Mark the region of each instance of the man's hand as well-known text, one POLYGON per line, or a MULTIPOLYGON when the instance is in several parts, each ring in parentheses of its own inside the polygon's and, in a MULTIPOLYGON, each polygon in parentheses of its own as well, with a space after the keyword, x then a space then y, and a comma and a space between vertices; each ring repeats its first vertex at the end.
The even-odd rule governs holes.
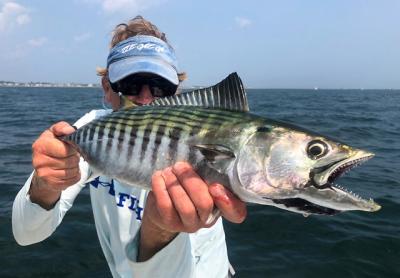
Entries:
POLYGON ((216 218, 211 224, 206 222, 215 206, 220 210, 222 215, 228 220, 235 223, 239 223, 243 222, 247 214, 246 205, 220 184, 213 184, 209 186, 200 178, 188 163, 179 162, 172 167, 167 168, 162 171, 157 171, 152 177, 152 190, 149 194, 144 212, 141 229, 141 237, 138 261, 144 261, 150 258, 157 252, 165 246, 180 232, 192 233, 197 231, 201 228, 211 227, 217 220, 216 218))
POLYGON ((58 122, 42 133, 32 146, 32 163, 35 171, 29 193, 32 202, 36 203, 46 209, 51 209, 61 196, 61 191, 74 184, 80 180, 79 161, 79 155, 73 147, 57 139, 57 136, 67 135, 72 133, 76 130, 66 122, 58 122))

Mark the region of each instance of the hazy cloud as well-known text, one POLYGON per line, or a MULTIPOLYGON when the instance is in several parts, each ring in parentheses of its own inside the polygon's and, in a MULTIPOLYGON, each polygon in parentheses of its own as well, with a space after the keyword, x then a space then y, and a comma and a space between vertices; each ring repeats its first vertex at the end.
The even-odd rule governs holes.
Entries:
POLYGON ((22 59, 28 55, 29 49, 30 48, 25 45, 21 44, 19 44, 17 45, 7 53, 4 54, 6 55, 2 55, 2 58, 6 60, 17 60, 22 59))
POLYGON ((110 14, 113 13, 125 13, 129 12, 129 14, 135 14, 150 8, 156 6, 165 1, 166 0, 101 0, 101 4, 103 11, 110 14))
POLYGON ((0 12, 0 32, 5 31, 6 31, 10 28, 11 28, 15 25, 23 25, 29 23, 31 20, 29 13, 29 10, 23 6, 15 2, 6 2, 2 4, 1 3, 0 12))
POLYGON ((19 60, 24 58, 31 54, 34 50, 41 47, 49 41, 46 37, 40 37, 38 38, 34 38, 27 41, 23 43, 20 43, 9 49, 5 53, 1 58, 8 60, 19 60))
POLYGON ((33 47, 39 47, 45 44, 48 40, 46 37, 39 37, 41 38, 36 38, 28 40, 28 45, 29 45, 33 47))
POLYGON ((88 32, 80 34, 79 34, 74 37, 74 41, 77 42, 82 42, 88 40, 90 37, 91 39, 92 34, 88 32))
POLYGON ((75 3, 80 4, 84 3, 84 4, 100 6, 102 11, 103 12, 108 15, 112 15, 116 14, 126 16, 132 16, 150 8, 158 6, 168 0, 75 0, 75 3))
POLYGON ((30 22, 30 16, 27 14, 22 14, 18 16, 17 16, 16 20, 17 24, 22 25, 26 24, 30 22))
POLYGON ((110 13, 116 13, 116 12, 129 10, 134 14, 138 12, 143 6, 146 2, 141 0, 103 0, 102 3, 102 7, 105 12, 110 13))
POLYGON ((235 20, 236 24, 241 28, 245 28, 251 25, 252 23, 250 19, 242 17, 236 17, 235 20))

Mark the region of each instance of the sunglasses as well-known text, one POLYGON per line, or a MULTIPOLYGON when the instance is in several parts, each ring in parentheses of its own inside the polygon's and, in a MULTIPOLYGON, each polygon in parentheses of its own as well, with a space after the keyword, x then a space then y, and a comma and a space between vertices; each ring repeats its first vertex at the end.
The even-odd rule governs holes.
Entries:
POLYGON ((119 92, 127 96, 135 96, 139 95, 143 85, 147 85, 149 88, 153 97, 162 97, 171 96, 175 94, 178 86, 161 77, 157 76, 138 76, 132 75, 134 76, 129 76, 115 83, 110 83, 111 87, 115 92, 119 92))

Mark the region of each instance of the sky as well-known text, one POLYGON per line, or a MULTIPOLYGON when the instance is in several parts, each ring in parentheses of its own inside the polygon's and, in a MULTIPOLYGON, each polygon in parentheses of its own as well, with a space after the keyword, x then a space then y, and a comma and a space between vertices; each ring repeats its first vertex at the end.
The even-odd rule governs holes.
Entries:
POLYGON ((73 0, 65 1, 43 0, 0 0, 0 80, 27 82, 31 81, 93 83, 100 83, 95 71, 96 66, 105 66, 112 31, 115 26, 139 14, 156 24, 166 34, 179 59, 179 69, 186 72, 188 77, 183 86, 202 86, 213 85, 232 72, 238 72, 246 87, 255 88, 400 88, 400 1, 396 0, 222 0, 185 0, 73 0))

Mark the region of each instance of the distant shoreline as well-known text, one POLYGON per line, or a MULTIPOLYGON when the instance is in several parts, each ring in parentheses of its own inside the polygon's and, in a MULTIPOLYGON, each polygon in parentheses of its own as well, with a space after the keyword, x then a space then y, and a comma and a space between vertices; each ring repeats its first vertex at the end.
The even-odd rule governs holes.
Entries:
POLYGON ((0 87, 15 88, 101 88, 100 84, 90 83, 60 83, 38 82, 20 82, 4 81, 0 81, 0 87))
MULTIPOLYGON (((101 84, 91 83, 60 83, 38 82, 20 82, 4 81, 0 81, 0 88, 101 88, 101 84)), ((263 88, 247 87, 246 90, 310 90, 319 91, 342 90, 367 91, 373 90, 386 91, 399 91, 400 88, 263 88)), ((186 87, 180 89, 183 91, 196 90, 206 88, 203 86, 193 86, 191 87, 186 87)))

